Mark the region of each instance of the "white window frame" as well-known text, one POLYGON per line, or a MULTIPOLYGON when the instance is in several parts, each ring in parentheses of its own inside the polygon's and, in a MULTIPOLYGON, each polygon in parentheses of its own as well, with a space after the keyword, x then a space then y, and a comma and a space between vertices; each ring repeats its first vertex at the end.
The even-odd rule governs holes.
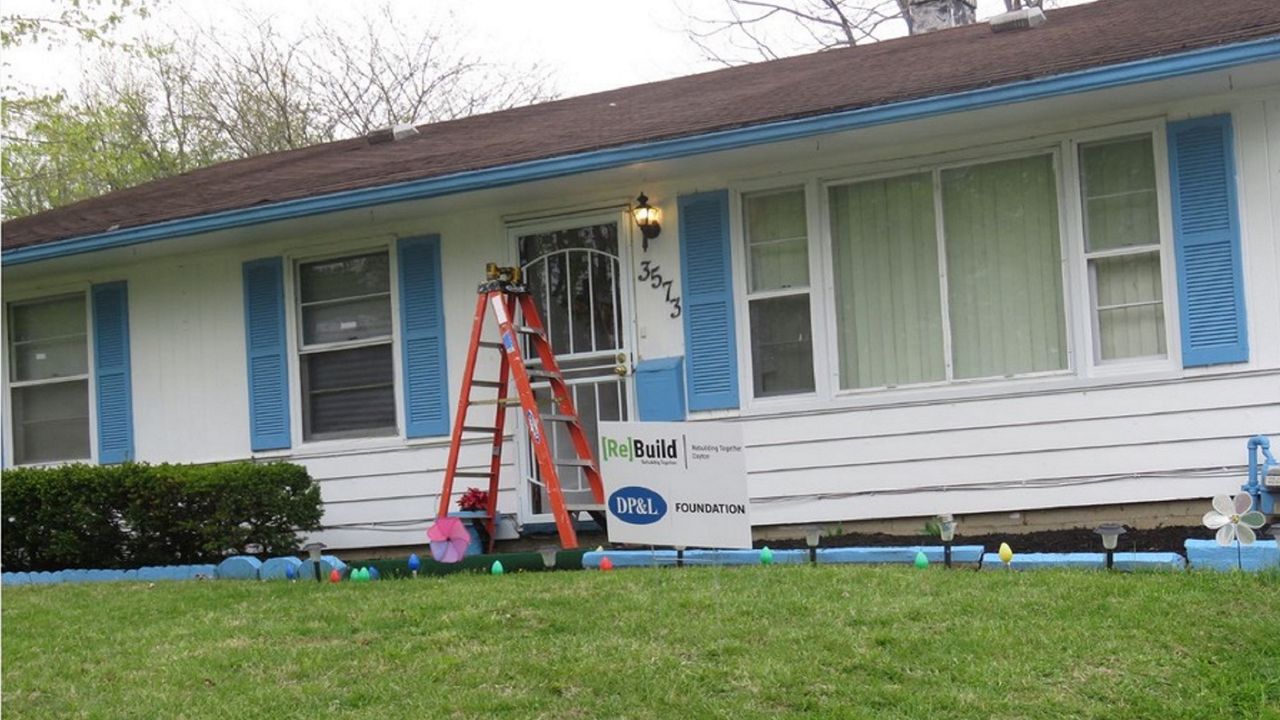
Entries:
POLYGON ((3 360, 0 364, 3 384, 3 444, 5 467, 52 467, 80 462, 96 464, 98 460, 98 431, 94 345, 95 339, 90 286, 84 282, 34 290, 4 299, 0 320, 0 336, 4 343, 3 360), (85 304, 86 374, 70 377, 32 381, 15 381, 11 380, 12 346, 9 334, 12 330, 11 311, 12 306, 52 300, 82 294, 85 304), (13 412, 12 391, 17 388, 68 381, 85 380, 88 395, 89 457, 20 464, 16 462, 16 429, 13 412))
MULTIPOLYGON (((750 308, 752 301, 804 296, 808 299, 810 315, 810 353, 815 358, 822 348, 818 344, 812 317, 815 311, 812 234, 809 207, 810 194, 808 184, 792 184, 741 193, 741 206, 743 271, 745 280, 742 327, 748 338, 747 351, 749 361, 746 366, 751 372, 743 377, 743 382, 749 383, 751 396, 758 402, 779 398, 802 397, 816 395, 818 376, 814 371, 814 390, 810 391, 760 396, 755 396, 754 355, 754 339, 751 335, 750 308), (799 191, 805 206, 805 230, 806 262, 809 266, 808 281, 803 287, 787 287, 756 291, 751 288, 751 242, 745 214, 748 199, 791 193, 799 191)), ((788 242, 801 238, 785 238, 776 242, 788 242)))
MULTIPOLYGON (((746 414, 811 411, 815 407, 889 405, 1070 389, 1098 382, 1139 381, 1177 377, 1181 367, 1180 337, 1175 323, 1178 316, 1176 269, 1173 264, 1172 223, 1164 115, 1147 119, 939 152, 924 156, 872 162, 856 167, 778 174, 766 179, 745 179, 730 183, 730 225, 738 346, 740 409, 746 414), (839 389, 834 277, 827 261, 832 251, 828 193, 829 187, 930 171, 937 185, 941 170, 1046 154, 1052 154, 1057 194, 1067 364, 1065 369, 1007 376, 956 379, 891 387, 839 389), (1092 305, 1085 252, 1078 158, 1079 144, 1150 134, 1153 142, 1159 211, 1161 275, 1166 327, 1167 357, 1116 360, 1100 364, 1094 360, 1094 333, 1091 327, 1092 305), (754 398, 748 306, 747 263, 743 194, 805 186, 809 225, 810 297, 814 344, 815 392, 763 398, 754 398)), ((951 334, 943 217, 940 212, 936 216, 947 378, 952 377, 951 334)))
POLYGON ((1070 249, 1078 296, 1083 298, 1083 304, 1078 306, 1077 331, 1082 340, 1082 377, 1116 377, 1146 372, 1171 373, 1181 367, 1180 333, 1177 324, 1178 317, 1176 264, 1174 260, 1171 194, 1167 149, 1166 125, 1162 119, 1105 127, 1074 133, 1064 140, 1065 175, 1070 182, 1067 210, 1071 215, 1072 242, 1070 249), (1086 249, 1085 227, 1079 154, 1081 145, 1144 136, 1150 136, 1153 147, 1159 238, 1158 244, 1091 252, 1086 249), (1153 356, 1102 361, 1098 350, 1095 289, 1089 265, 1091 259, 1152 252, 1153 247, 1159 252, 1164 313, 1166 356, 1153 356))
POLYGON ((770 410, 784 410, 791 407, 812 405, 814 401, 829 397, 827 345, 827 300, 830 296, 823 289, 829 275, 821 260, 819 245, 814 223, 819 221, 821 211, 818 196, 819 181, 812 176, 736 183, 731 187, 729 209, 730 217, 731 259, 734 299, 735 321, 739 337, 745 340, 737 342, 740 407, 770 410), (760 397, 755 397, 749 301, 753 299, 802 293, 792 289, 751 294, 748 280, 750 257, 746 233, 745 196, 802 189, 805 197, 809 282, 806 291, 810 304, 810 328, 814 369, 814 391, 808 392, 760 397))
POLYGON ((412 444, 439 444, 441 438, 406 440, 404 423, 402 343, 400 328, 400 296, 398 259, 393 235, 374 239, 350 240, 329 244, 322 248, 308 247, 284 253, 284 299, 286 311, 286 349, 290 362, 288 375, 291 419, 291 449, 279 451, 280 455, 304 455, 392 448, 412 444), (387 252, 391 314, 390 342, 392 355, 393 385, 396 425, 394 432, 375 436, 349 437, 306 438, 304 431, 305 418, 301 370, 303 355, 323 350, 338 350, 385 343, 387 340, 332 343, 302 347, 302 322, 299 266, 305 264, 380 252, 387 252))

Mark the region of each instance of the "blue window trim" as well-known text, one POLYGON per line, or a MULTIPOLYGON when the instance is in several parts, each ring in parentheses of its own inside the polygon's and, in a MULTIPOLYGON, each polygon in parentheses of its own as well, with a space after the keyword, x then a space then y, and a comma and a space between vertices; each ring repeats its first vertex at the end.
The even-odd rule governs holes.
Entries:
POLYGON ((1243 65, 1280 59, 1280 36, 1190 51, 957 93, 835 113, 557 157, 234 210, 79 237, 3 251, 3 263, 11 265, 220 230, 394 202, 429 198, 672 158, 745 147, 841 131, 1177 77, 1243 65))
POLYGON ((1167 135, 1179 304, 1179 321, 1183 367, 1193 367, 1249 361, 1248 331, 1243 284, 1243 274, 1234 135, 1231 114, 1221 114, 1168 123, 1167 135), (1207 231, 1196 231, 1185 226, 1183 215, 1182 161, 1177 145, 1182 133, 1213 129, 1223 148, 1223 186, 1225 227, 1207 231), (1214 289, 1212 297, 1192 298, 1188 292, 1192 279, 1205 279, 1203 273, 1196 275, 1188 256, 1194 250, 1202 250, 1206 247, 1227 252, 1229 267, 1215 267, 1208 285, 1214 289), (1201 322, 1212 315, 1218 323, 1215 327, 1226 329, 1234 324, 1234 341, 1195 345, 1193 311, 1201 322), (1226 283, 1230 284, 1229 299, 1220 293, 1226 283))
POLYGON ((243 263, 245 345, 246 351, 246 382, 248 394, 250 418, 249 427, 252 452, 288 449, 292 445, 291 422, 292 411, 290 398, 286 325, 283 257, 269 257, 243 263), (273 272, 275 308, 267 308, 273 316, 278 342, 270 346, 253 347, 250 273, 257 268, 265 268, 273 272), (254 397, 254 358, 276 358, 275 379, 280 388, 275 411, 281 418, 281 422, 274 432, 261 431, 259 413, 269 409, 265 399, 254 397))
POLYGON ((93 310, 93 353, 98 451, 98 462, 103 465, 127 462, 134 459, 134 443, 128 290, 127 281, 93 284, 91 291, 93 310), (118 363, 110 364, 103 359, 107 355, 106 340, 112 332, 118 333, 119 354, 118 363), (108 311, 110 304, 119 304, 115 309, 118 322, 113 328, 107 321, 111 315, 108 311), (114 376, 119 376, 119 383, 107 383, 114 376), (114 413, 107 409, 114 405, 119 409, 114 413))
POLYGON ((402 393, 405 421, 405 434, 407 438, 430 437, 448 435, 450 426, 449 395, 443 286, 443 274, 440 235, 432 235, 402 238, 397 241, 397 258, 401 333, 402 393), (409 288, 407 280, 410 253, 419 250, 428 253, 434 266, 431 286, 424 290, 431 294, 430 301, 418 308, 425 313, 433 303, 436 311, 429 317, 419 317, 417 327, 408 309, 415 299, 410 297, 411 291, 423 288, 409 288), (433 360, 438 370, 433 376, 412 374, 411 370, 425 358, 413 356, 412 349, 414 341, 435 341, 436 347, 433 360), (437 397, 433 407, 423 406, 429 417, 415 418, 413 412, 416 396, 429 397, 433 394, 437 397))
POLYGON ((732 251, 730 233, 730 206, 728 189, 678 196, 682 288, 684 293, 683 329, 685 344, 685 372, 687 407, 689 412, 738 408, 740 404, 739 391, 735 295, 732 273, 732 251), (692 274, 697 263, 691 256, 693 236, 686 226, 691 206, 713 205, 719 213, 717 232, 715 239, 722 262, 714 281, 711 267, 699 268, 706 272, 706 276, 692 274), (694 329, 699 322, 699 308, 707 308, 714 318, 716 305, 723 307, 723 314, 719 319, 725 335, 720 339, 694 329), (723 368, 716 368, 717 360, 723 363, 723 368))

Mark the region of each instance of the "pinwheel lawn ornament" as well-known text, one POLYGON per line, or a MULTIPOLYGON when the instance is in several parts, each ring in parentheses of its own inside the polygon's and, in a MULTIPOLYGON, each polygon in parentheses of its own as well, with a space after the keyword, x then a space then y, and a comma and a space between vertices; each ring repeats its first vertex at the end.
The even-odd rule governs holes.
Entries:
POLYGON ((1217 530, 1215 538, 1219 546, 1228 547, 1235 541, 1237 549, 1238 567, 1242 568, 1241 545, 1252 545, 1256 540, 1256 530, 1265 523, 1265 514, 1252 509, 1253 499, 1249 494, 1243 493, 1233 498, 1227 495, 1215 496, 1212 501, 1213 509, 1203 516, 1203 524, 1210 529, 1217 530))
POLYGON ((462 560, 471 541, 469 533, 458 518, 446 516, 439 518, 427 532, 432 555, 439 563, 456 563, 462 560))

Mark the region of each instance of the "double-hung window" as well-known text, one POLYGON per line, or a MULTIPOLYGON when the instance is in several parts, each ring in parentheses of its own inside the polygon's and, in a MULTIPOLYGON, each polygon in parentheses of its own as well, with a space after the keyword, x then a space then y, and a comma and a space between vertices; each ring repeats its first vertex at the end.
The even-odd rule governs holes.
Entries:
POLYGON ((1094 341, 1094 361, 1099 363, 1127 359, 1163 357, 1167 355, 1160 248, 1160 228, 1153 143, 1150 134, 1079 145, 1079 169, 1085 255, 1091 299, 1090 316, 1094 341))
POLYGON ((747 298, 751 338, 751 352, 754 397, 766 397, 814 391, 813 348, 811 317, 807 219, 804 188, 794 188, 744 196, 745 231, 747 250, 747 298))
POLYGON ((90 459, 89 378, 86 301, 84 292, 60 297, 11 304, 9 308, 10 383, 14 462, 20 464, 90 459))
POLYGON ((828 188, 838 374, 841 389, 859 389, 1059 371, 1067 368, 1066 330, 1054 155, 1040 155, 953 167, 834 186, 828 188))
POLYGON ((311 440, 392 435, 397 432, 395 402, 389 253, 376 252, 298 264, 297 283, 300 367, 304 439, 311 440))

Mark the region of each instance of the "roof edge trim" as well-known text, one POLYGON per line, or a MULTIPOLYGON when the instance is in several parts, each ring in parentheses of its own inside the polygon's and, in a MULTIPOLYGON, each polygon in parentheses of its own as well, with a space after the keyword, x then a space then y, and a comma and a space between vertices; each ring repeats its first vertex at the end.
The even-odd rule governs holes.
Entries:
POLYGON ((0 258, 5 264, 15 265, 215 231, 396 202, 424 199, 618 167, 640 162, 662 160, 802 138, 816 135, 1139 83, 1167 79, 1251 63, 1280 59, 1280 35, 1257 40, 1218 46, 950 94, 664 140, 634 144, 495 167, 232 210, 43 243, 4 251, 0 258))

